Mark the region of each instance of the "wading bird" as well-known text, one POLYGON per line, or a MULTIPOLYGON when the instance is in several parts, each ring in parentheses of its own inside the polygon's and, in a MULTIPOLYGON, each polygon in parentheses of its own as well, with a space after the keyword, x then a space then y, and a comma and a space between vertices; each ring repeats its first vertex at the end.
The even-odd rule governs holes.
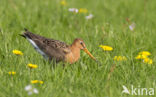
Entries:
POLYGON ((58 40, 50 39, 43 37, 39 35, 34 34, 31 32, 29 32, 26 28, 25 31, 23 34, 20 35, 22 36, 28 40, 32 45, 35 49, 37 51, 46 59, 50 60, 48 61, 52 61, 56 62, 56 63, 61 61, 72 64, 73 63, 77 61, 80 57, 80 50, 82 50, 86 52, 93 60, 97 60, 93 56, 88 50, 86 47, 86 46, 83 40, 78 38, 75 39, 71 45, 67 45, 67 44, 58 40))

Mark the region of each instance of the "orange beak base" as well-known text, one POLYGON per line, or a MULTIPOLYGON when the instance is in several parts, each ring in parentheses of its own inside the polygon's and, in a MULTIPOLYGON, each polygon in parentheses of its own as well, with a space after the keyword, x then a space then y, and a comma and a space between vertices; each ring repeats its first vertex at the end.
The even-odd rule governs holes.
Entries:
POLYGON ((96 58, 89 52, 87 48, 82 49, 94 60, 96 61, 96 58))

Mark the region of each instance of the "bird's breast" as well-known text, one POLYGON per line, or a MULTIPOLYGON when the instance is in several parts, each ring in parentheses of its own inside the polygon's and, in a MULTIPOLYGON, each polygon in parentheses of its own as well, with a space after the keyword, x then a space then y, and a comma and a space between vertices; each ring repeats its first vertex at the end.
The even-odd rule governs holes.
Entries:
POLYGON ((65 56, 65 60, 66 62, 71 64, 77 61, 78 61, 79 57, 80 59, 80 54, 79 53, 75 54, 73 54, 72 52, 70 53, 65 56))

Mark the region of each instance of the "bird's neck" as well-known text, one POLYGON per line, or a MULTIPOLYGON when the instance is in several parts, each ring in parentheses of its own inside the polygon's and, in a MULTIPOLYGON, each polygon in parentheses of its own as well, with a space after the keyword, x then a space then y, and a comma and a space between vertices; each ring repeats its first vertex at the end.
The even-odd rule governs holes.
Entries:
POLYGON ((75 45, 71 45, 71 50, 73 57, 74 61, 77 61, 80 57, 80 48, 76 47, 75 45))

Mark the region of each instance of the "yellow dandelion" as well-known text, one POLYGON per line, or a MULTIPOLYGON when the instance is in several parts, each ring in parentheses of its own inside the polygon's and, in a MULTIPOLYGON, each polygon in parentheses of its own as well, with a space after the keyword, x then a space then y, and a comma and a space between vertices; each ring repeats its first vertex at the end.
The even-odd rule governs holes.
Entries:
POLYGON ((149 64, 153 64, 153 60, 149 58, 146 58, 142 61, 145 63, 149 64))
POLYGON ((36 80, 31 80, 31 83, 34 84, 38 83, 40 81, 36 80))
POLYGON ((15 75, 17 73, 13 71, 11 71, 7 73, 10 75, 15 75))
POLYGON ((40 85, 41 84, 45 83, 43 81, 39 81, 40 85))
POLYGON ((115 56, 114 59, 116 61, 124 61, 128 59, 124 56, 115 56))
POLYGON ((59 3, 63 6, 66 6, 67 4, 68 3, 64 0, 63 0, 59 3))
POLYGON ((79 13, 87 13, 89 11, 85 8, 80 8, 79 11, 79 13))
POLYGON ((38 84, 43 84, 45 82, 38 80, 31 80, 31 83, 33 84, 40 83, 38 84))
POLYGON ((37 68, 39 66, 35 64, 28 64, 26 65, 30 68, 37 68))
POLYGON ((152 54, 151 53, 147 51, 146 51, 139 52, 139 56, 140 55, 148 56, 152 54))
POLYGON ((147 51, 141 51, 143 52, 138 52, 140 53, 136 56, 138 57, 134 57, 137 59, 142 59, 144 63, 149 64, 153 64, 153 60, 148 57, 149 55, 150 57, 151 53, 147 51))
POLYGON ((12 50, 13 54, 18 55, 23 55, 23 53, 21 51, 17 50, 13 50, 13 52, 12 50))
POLYGON ((104 45, 100 45, 99 47, 103 48, 104 51, 112 51, 114 49, 112 47, 104 45))
POLYGON ((148 57, 144 55, 143 55, 138 55, 134 58, 139 59, 144 59, 148 57))

